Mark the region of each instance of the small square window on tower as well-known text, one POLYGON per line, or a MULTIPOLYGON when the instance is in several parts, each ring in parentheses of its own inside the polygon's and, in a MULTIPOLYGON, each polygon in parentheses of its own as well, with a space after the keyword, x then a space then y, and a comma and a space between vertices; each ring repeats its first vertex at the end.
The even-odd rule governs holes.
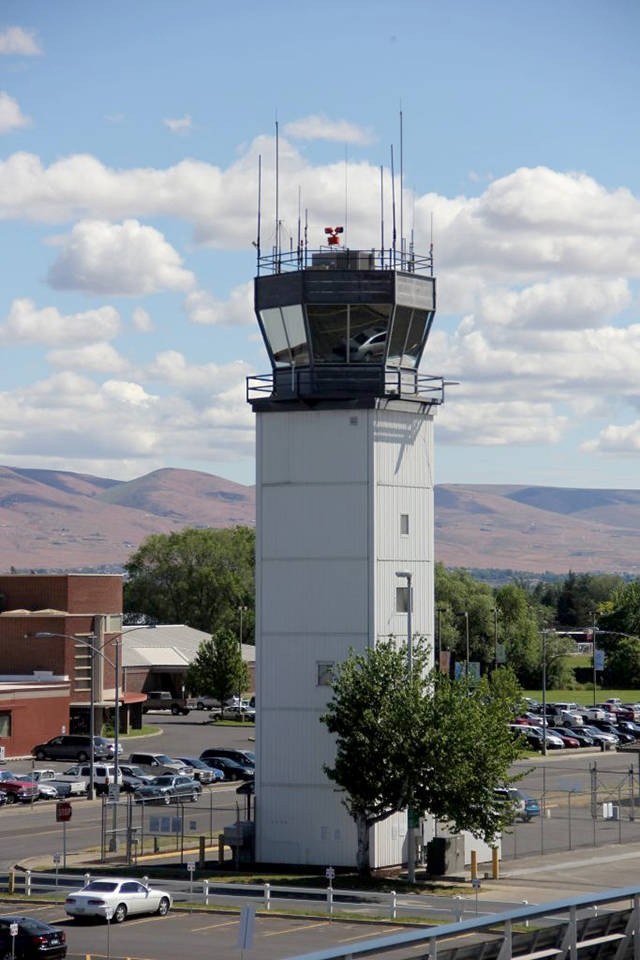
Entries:
POLYGON ((402 586, 400 587, 396 587, 396 613, 408 613, 409 609, 409 586, 402 586))
POLYGON ((317 686, 331 686, 333 681, 334 661, 329 662, 317 662, 317 686))
POLYGON ((400 534, 403 536, 409 536, 409 514, 400 514, 400 534))

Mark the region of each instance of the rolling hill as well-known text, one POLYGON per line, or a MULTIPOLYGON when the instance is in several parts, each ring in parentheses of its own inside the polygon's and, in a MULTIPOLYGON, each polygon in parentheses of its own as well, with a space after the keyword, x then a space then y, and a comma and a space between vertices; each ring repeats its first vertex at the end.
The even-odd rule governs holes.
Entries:
MULTIPOLYGON (((5 570, 117 570, 149 534, 176 531, 186 526, 213 527, 255 523, 255 489, 195 470, 161 469, 127 482, 64 471, 22 469, 0 466, 0 569, 5 570)), ((601 490, 515 485, 447 484, 436 487, 435 502, 436 557, 447 565, 563 573, 570 570, 622 572, 640 575, 640 490, 601 490)))

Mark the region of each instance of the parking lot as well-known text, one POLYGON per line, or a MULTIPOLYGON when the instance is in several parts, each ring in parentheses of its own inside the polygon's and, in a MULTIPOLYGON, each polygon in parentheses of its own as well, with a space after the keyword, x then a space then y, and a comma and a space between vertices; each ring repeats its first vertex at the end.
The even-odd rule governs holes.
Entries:
MULTIPOLYGON (((111 958, 174 960, 188 952, 189 960, 224 960, 239 953, 237 944, 239 915, 172 911, 166 917, 146 916, 128 920, 119 925, 111 924, 109 932, 105 923, 79 923, 67 917, 60 906, 29 905, 19 911, 64 929, 67 938, 69 959, 107 956, 107 934, 109 934, 111 958)), ((257 917, 251 953, 252 960, 272 960, 301 953, 364 940, 403 929, 389 924, 367 924, 316 919, 293 919, 270 917, 257 917)), ((0 903, 0 913, 18 912, 14 906, 0 903)))

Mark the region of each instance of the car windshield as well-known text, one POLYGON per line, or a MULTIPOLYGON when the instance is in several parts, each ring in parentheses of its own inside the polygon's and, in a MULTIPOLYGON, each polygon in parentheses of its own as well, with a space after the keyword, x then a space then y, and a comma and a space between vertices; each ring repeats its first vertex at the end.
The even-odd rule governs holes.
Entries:
MULTIPOLYGON (((130 766, 126 768, 129 775, 143 778, 145 775, 141 768, 137 766, 130 766)), ((124 767, 120 769, 125 769, 124 767)))
POLYGON ((108 745, 109 741, 105 738, 97 736, 93 738, 96 744, 103 745, 108 745))
POLYGON ((173 761, 167 755, 158 754, 156 757, 157 761, 162 764, 172 763, 173 761))
POLYGON ((202 761, 196 758, 177 758, 182 762, 186 763, 187 765, 197 769, 207 769, 207 765, 202 761))
POLYGON ((170 785, 173 783, 173 777, 165 775, 166 776, 160 776, 155 779, 154 783, 161 786, 170 785))
POLYGON ((83 889, 86 891, 116 892, 119 883, 103 881, 92 881, 83 889))

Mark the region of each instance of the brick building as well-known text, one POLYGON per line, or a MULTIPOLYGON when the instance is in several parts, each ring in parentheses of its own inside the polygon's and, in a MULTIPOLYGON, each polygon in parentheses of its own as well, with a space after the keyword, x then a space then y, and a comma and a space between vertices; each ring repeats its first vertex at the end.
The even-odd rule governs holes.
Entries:
MULTIPOLYGON (((91 642, 104 654, 93 654, 95 730, 100 733, 106 713, 113 711, 115 700, 114 642, 122 635, 122 577, 114 575, 13 575, 0 575, 0 687, 10 685, 13 698, 0 708, 5 718, 0 723, 0 746, 5 746, 7 755, 15 755, 18 744, 23 744, 27 728, 33 744, 59 734, 63 725, 70 732, 88 731, 91 694, 92 655, 91 642), (37 717, 28 717, 23 706, 28 705, 33 715, 33 699, 38 699, 37 717), (58 685, 49 697, 43 696, 46 683, 58 685), (35 697, 34 687, 43 695, 35 697), (38 634, 56 634, 38 638, 38 634)), ((121 729, 141 725, 141 705, 145 697, 139 694, 121 695, 121 729)), ((119 688, 123 690, 121 674, 119 688)))

